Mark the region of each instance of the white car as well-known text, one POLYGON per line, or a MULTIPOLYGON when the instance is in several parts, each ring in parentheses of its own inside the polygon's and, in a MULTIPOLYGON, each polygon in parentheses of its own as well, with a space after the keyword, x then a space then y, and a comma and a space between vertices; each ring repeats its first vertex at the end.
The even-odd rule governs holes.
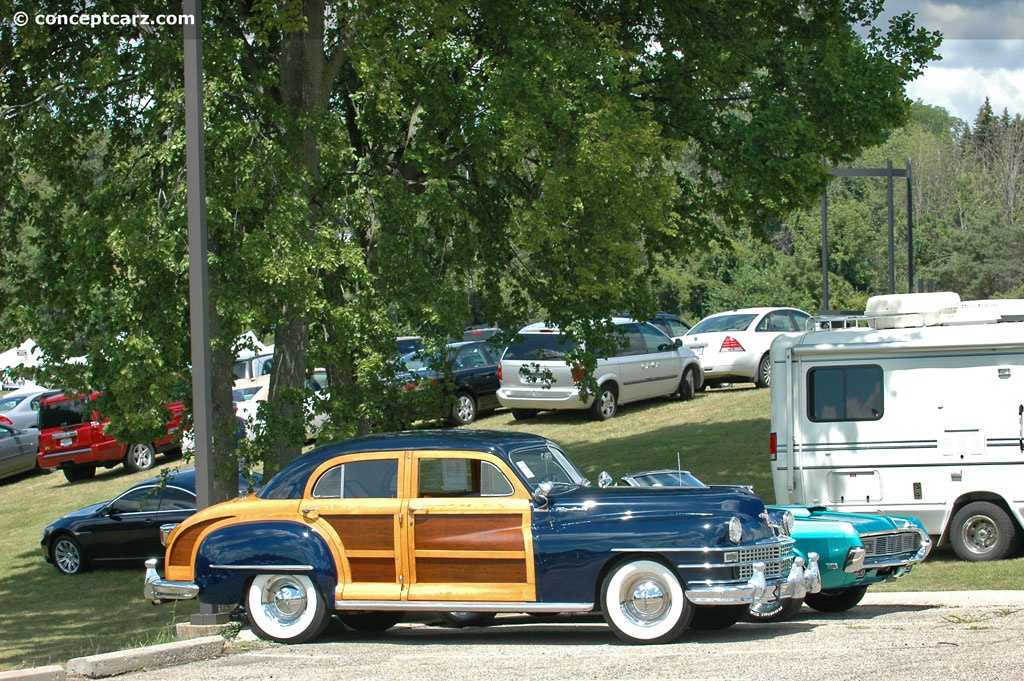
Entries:
POLYGON ((799 309, 784 307, 760 307, 734 310, 710 315, 699 322, 683 336, 683 344, 694 352, 700 359, 707 385, 738 382, 753 382, 758 388, 769 387, 771 380, 771 366, 769 352, 773 340, 782 333, 802 331, 811 315, 799 309))
MULTIPOLYGON (((236 416, 244 422, 245 435, 247 439, 254 439, 259 422, 258 409, 260 404, 268 399, 269 391, 270 374, 267 373, 252 379, 239 379, 235 381, 233 388, 233 398, 236 416)), ((315 440, 326 417, 321 413, 316 413, 306 424, 306 436, 308 440, 315 440)), ((326 369, 316 369, 307 384, 316 393, 320 393, 327 385, 326 369)), ((307 400, 307 413, 314 413, 312 400, 307 400)))
POLYGON ((60 390, 52 390, 32 383, 0 397, 0 424, 7 425, 19 430, 38 429, 38 413, 40 401, 45 397, 52 395, 59 394, 60 390))
POLYGON ((515 419, 529 418, 541 410, 588 410, 595 419, 604 420, 614 416, 620 404, 675 394, 685 400, 692 399, 703 383, 700 363, 694 354, 650 324, 627 318, 613 318, 625 342, 624 347, 613 357, 598 359, 594 377, 598 386, 597 393, 581 398, 579 370, 566 364, 566 357, 570 347, 557 328, 541 323, 532 324, 519 331, 516 341, 507 348, 499 364, 499 379, 501 386, 497 393, 499 402, 510 409, 515 419))

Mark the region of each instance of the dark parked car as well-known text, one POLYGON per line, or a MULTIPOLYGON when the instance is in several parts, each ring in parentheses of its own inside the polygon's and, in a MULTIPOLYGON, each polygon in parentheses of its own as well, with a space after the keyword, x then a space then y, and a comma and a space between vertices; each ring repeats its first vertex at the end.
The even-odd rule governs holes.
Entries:
POLYGON ((293 644, 318 637, 335 611, 345 624, 358 630, 384 631, 407 613, 460 612, 601 613, 613 631, 628 643, 658 643, 676 640, 686 629, 726 627, 743 617, 750 604, 803 596, 820 588, 816 556, 797 558, 783 526, 770 523, 763 502, 746 487, 640 489, 624 486, 592 488, 566 454, 551 440, 524 433, 462 429, 389 433, 333 443, 308 452, 274 476, 255 496, 202 509, 167 534, 164 577, 157 572, 157 560, 147 561, 143 595, 152 602, 198 598, 204 603, 233 607, 243 604, 257 636, 293 644))
POLYGON ((405 355, 398 365, 406 370, 397 375, 403 388, 410 392, 409 408, 417 417, 433 417, 444 415, 453 425, 471 424, 479 413, 500 407, 496 394, 500 384, 498 378, 498 359, 502 351, 483 341, 449 343, 442 355, 423 355, 421 351, 405 355), (449 365, 447 375, 443 370, 445 361, 449 365))
MULTIPOLYGON (((44 558, 65 574, 76 574, 88 568, 117 563, 140 563, 149 558, 160 557, 163 553, 160 537, 160 525, 167 523, 179 523, 196 512, 195 467, 188 467, 169 471, 166 476, 157 476, 132 486, 113 500, 91 505, 73 512, 46 526, 41 543, 44 558)), ((250 488, 249 478, 239 475, 239 495, 247 494, 250 488)), ((258 488, 262 476, 253 473, 253 486, 258 488)))

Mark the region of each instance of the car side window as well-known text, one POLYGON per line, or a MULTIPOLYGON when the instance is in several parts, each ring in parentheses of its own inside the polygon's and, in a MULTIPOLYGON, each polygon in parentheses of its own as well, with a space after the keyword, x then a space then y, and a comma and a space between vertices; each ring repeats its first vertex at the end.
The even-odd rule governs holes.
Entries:
POLYGON ((112 502, 109 508, 112 511, 119 513, 130 513, 154 511, 158 510, 160 502, 160 491, 154 486, 148 486, 131 490, 112 502))
POLYGON ((646 352, 652 353, 657 352, 667 352, 675 349, 674 341, 663 333, 649 325, 644 325, 639 328, 646 344, 646 352))
POLYGON ((421 458, 419 462, 419 469, 417 497, 509 496, 514 492, 514 488, 502 472, 490 462, 473 459, 449 458, 421 458))
POLYGON ((633 323, 619 325, 618 332, 619 336, 618 340, 620 344, 624 344, 617 354, 618 357, 647 354, 648 349, 644 334, 639 324, 633 323))
POLYGON ((397 459, 373 459, 347 462, 330 468, 320 476, 313 489, 313 498, 397 498, 397 483, 398 463, 397 459))
POLYGON ((194 510, 196 507, 196 499, 195 495, 185 490, 174 487, 168 487, 164 491, 160 501, 159 510, 162 511, 185 510, 194 510))

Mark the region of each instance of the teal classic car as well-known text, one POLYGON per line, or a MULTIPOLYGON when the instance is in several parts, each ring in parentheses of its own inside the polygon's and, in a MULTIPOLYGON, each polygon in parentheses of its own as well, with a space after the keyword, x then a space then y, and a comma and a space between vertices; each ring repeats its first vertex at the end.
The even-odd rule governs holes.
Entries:
MULTIPOLYGON (((922 523, 914 517, 837 512, 821 506, 770 506, 766 509, 774 522, 789 525, 797 555, 805 557, 812 553, 818 554, 822 589, 816 593, 807 593, 803 599, 783 599, 750 606, 746 619, 753 621, 783 621, 795 614, 803 603, 820 612, 841 612, 857 606, 871 584, 898 579, 909 574, 913 566, 923 561, 932 549, 932 542, 922 523)), ((628 485, 639 487, 681 487, 704 486, 697 478, 685 470, 658 470, 629 474, 622 478, 628 485)))

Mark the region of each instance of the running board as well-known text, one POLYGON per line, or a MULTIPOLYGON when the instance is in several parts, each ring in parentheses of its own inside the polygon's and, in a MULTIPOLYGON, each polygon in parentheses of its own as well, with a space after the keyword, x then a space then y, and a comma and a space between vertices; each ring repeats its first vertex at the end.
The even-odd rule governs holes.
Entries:
POLYGON ((594 603, 556 603, 457 601, 360 601, 343 600, 334 602, 334 610, 341 611, 404 611, 427 612, 490 612, 555 614, 560 613, 582 613, 594 611, 594 603))

